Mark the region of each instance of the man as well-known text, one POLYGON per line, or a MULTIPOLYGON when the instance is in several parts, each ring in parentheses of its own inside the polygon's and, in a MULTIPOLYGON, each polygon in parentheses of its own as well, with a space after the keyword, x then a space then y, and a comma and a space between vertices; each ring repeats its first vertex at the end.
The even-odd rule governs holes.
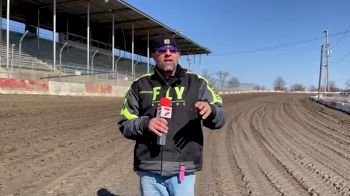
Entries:
POLYGON ((156 66, 153 74, 148 74, 134 81, 127 93, 121 113, 121 117, 119 122, 120 130, 125 137, 136 141, 134 152, 134 168, 140 177, 140 182, 141 194, 149 196, 162 195, 177 195, 181 196, 194 195, 195 176, 193 172, 201 170, 202 164, 203 135, 201 125, 214 129, 221 128, 225 122, 222 107, 222 99, 208 83, 207 79, 183 69, 179 64, 179 59, 180 53, 175 39, 169 35, 164 34, 157 38, 154 43, 152 56, 156 62, 156 66), (157 117, 156 113, 161 98, 166 97, 171 100, 172 117, 168 119, 157 117), (164 134, 166 134, 166 142, 164 146, 157 144, 157 138, 164 134))

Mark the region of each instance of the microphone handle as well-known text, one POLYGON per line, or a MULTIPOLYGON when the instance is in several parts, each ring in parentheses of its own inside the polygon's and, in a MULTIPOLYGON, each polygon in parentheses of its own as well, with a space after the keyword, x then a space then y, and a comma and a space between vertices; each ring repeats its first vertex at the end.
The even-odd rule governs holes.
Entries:
POLYGON ((165 145, 166 141, 166 134, 163 133, 162 136, 157 136, 157 144, 159 145, 163 145, 161 146, 165 145))
MULTIPOLYGON (((157 144, 163 146, 166 144, 166 134, 162 133, 162 135, 161 136, 157 136, 157 144)), ((159 117, 166 118, 164 119, 169 118, 168 116, 167 118, 165 114, 163 114, 163 107, 159 107, 157 110, 157 116, 159 117)), ((171 112, 171 107, 170 109, 170 114, 171 112)))

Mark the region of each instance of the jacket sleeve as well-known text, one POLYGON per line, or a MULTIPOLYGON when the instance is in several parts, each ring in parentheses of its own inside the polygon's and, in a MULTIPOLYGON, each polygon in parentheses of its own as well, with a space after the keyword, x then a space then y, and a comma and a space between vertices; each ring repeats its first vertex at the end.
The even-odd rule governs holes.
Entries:
POLYGON ((148 129, 148 125, 150 120, 148 116, 140 116, 139 111, 139 102, 138 93, 135 89, 135 84, 133 84, 128 91, 124 100, 122 108, 120 114, 120 118, 118 123, 119 127, 119 129, 121 132, 126 138, 135 140, 139 137, 144 135, 147 131, 148 129))
POLYGON ((204 120, 203 121, 203 125, 208 128, 213 129, 218 129, 223 127, 225 123, 225 119, 224 115, 222 98, 218 95, 214 88, 206 79, 202 78, 201 80, 202 82, 199 89, 199 100, 208 102, 210 106, 212 111, 210 115, 204 120))

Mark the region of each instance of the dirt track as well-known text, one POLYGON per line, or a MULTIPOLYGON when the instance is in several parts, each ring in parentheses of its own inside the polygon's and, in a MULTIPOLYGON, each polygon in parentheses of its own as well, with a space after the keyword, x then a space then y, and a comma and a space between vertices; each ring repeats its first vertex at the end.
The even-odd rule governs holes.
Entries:
MULTIPOLYGON (((203 171, 197 174, 196 195, 313 195, 350 195, 350 115, 332 110, 312 102, 304 95, 258 94, 224 96, 225 109, 227 116, 227 125, 221 130, 205 131, 205 151, 203 171)), ((110 98, 83 98, 40 96, 0 95, 0 195, 109 195, 139 195, 138 179, 132 168, 133 142, 123 138, 117 129, 117 121, 122 99, 110 98)))

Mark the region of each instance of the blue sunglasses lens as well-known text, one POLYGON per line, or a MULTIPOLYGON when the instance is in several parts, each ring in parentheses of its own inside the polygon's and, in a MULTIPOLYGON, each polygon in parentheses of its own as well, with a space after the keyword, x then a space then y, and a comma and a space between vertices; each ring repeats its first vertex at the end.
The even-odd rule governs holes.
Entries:
POLYGON ((161 53, 165 53, 167 50, 168 48, 171 53, 175 53, 179 51, 178 50, 176 46, 172 45, 167 45, 159 47, 156 51, 160 52, 161 53))

